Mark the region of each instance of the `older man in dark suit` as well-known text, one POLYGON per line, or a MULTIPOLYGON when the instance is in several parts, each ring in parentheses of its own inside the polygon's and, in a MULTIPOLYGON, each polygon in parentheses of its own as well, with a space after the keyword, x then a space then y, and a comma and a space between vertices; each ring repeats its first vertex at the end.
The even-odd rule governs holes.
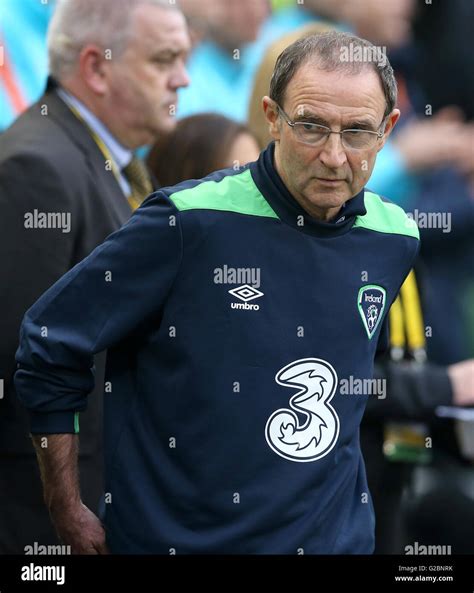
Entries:
MULTIPOLYGON (((153 188, 145 168, 132 153, 137 147, 153 142, 158 135, 173 128, 178 89, 188 84, 185 61, 190 44, 183 14, 167 0, 61 0, 51 23, 48 38, 50 76, 45 94, 0 137, 0 303, 1 317, 0 364, 0 553, 23 553, 26 545, 50 545, 58 543, 42 498, 40 479, 25 413, 17 403, 13 383, 20 322, 26 310, 45 290, 127 220, 132 211, 153 188)), ((81 450, 80 471, 83 476, 84 498, 95 509, 102 490, 102 455, 99 435, 101 397, 91 397, 89 409, 81 418, 81 450)), ((104 361, 103 354, 96 361, 97 391, 103 392, 102 376, 104 361)))

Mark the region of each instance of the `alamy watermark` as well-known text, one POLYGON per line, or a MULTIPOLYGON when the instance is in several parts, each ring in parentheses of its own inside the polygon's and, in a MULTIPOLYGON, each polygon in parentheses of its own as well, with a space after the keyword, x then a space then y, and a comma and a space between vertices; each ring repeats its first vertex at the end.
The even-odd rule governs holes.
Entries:
POLYGON ((40 544, 36 541, 29 545, 24 546, 24 555, 71 555, 71 546, 62 544, 54 545, 46 545, 40 544))
POLYGON ((374 378, 368 379, 353 378, 355 377, 350 376, 346 379, 341 379, 339 382, 339 390, 341 395, 364 395, 375 396, 379 399, 386 399, 387 390, 386 379, 382 378, 378 379, 374 378))
POLYGON ((69 233, 71 229, 71 213, 61 212, 41 212, 34 208, 33 212, 26 212, 24 215, 24 227, 27 229, 61 229, 63 233, 69 233))
MULTIPOLYGON (((53 581, 58 585, 65 585, 65 566, 57 565, 58 566, 36 565, 32 561, 30 564, 21 566, 21 581, 53 581)), ((30 545, 24 546, 24 555, 71 555, 71 546, 62 544, 54 545, 43 545, 35 541, 30 545)))
POLYGON ((65 566, 51 566, 35 565, 33 562, 28 565, 22 566, 21 571, 21 581, 54 581, 58 585, 65 585, 65 566))
POLYGON ((416 209, 412 212, 407 212, 407 225, 412 225, 414 220, 419 229, 441 229, 443 233, 447 233, 451 232, 452 225, 451 222, 451 212, 426 212, 416 209))
POLYGON ((352 62, 375 63, 383 67, 387 64, 387 50, 386 46, 377 46, 373 45, 368 47, 364 46, 355 45, 351 43, 340 48, 340 62, 352 62))
POLYGON ((416 540, 413 545, 405 545, 405 555, 451 555, 451 545, 427 545, 419 544, 416 540))
POLYGON ((246 284, 259 289, 261 282, 261 272, 260 268, 247 267, 245 268, 236 268, 225 265, 214 269, 214 284, 246 284))

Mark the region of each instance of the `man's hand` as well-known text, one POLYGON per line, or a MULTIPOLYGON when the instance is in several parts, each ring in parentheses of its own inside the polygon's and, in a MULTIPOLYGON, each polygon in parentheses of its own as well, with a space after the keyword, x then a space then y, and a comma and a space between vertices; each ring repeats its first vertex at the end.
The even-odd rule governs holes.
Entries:
POLYGON ((109 554, 105 542, 105 531, 101 522, 95 514, 80 501, 79 504, 73 507, 69 507, 65 509, 52 507, 50 510, 51 517, 59 538, 67 545, 71 545, 71 550, 73 554, 84 554, 88 555, 105 554, 109 554))
POLYGON ((453 393, 453 404, 461 406, 474 406, 474 359, 471 359, 448 366, 448 374, 451 381, 453 393))
POLYGON ((393 143, 401 153, 408 169, 413 172, 446 165, 456 166, 462 173, 468 173, 474 170, 474 126, 464 123, 455 109, 445 108, 435 115, 425 119, 411 122, 404 127, 395 138, 393 143))
POLYGON ((48 435, 33 435, 33 442, 37 454, 43 485, 45 503, 49 510, 52 521, 59 537, 66 545, 70 545, 73 554, 108 554, 105 542, 105 532, 101 521, 81 502, 78 474, 78 435, 72 434, 50 434, 48 435))

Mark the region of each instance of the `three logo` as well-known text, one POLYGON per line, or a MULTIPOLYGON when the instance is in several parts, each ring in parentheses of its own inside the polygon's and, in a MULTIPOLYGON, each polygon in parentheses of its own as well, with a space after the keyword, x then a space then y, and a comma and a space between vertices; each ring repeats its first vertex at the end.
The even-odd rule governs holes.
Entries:
POLYGON ((335 370, 330 363, 321 359, 314 358, 298 359, 287 365, 278 372, 275 377, 276 382, 284 387, 301 388, 289 399, 289 406, 293 409, 282 408, 275 411, 269 418, 266 424, 265 433, 267 443, 274 452, 286 459, 297 462, 309 462, 317 460, 328 454, 336 444, 339 433, 339 419, 330 402, 334 396, 338 383, 338 378, 335 370), (295 411, 302 413, 306 416, 306 420, 301 424, 295 411))

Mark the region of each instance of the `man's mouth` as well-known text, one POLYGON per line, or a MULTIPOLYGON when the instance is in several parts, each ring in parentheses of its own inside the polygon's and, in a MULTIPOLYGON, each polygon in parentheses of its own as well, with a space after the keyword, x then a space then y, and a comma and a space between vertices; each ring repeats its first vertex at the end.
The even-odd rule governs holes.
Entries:
POLYGON ((336 179, 324 178, 318 177, 317 180, 324 183, 331 184, 335 184, 339 183, 343 181, 343 179, 336 179))

